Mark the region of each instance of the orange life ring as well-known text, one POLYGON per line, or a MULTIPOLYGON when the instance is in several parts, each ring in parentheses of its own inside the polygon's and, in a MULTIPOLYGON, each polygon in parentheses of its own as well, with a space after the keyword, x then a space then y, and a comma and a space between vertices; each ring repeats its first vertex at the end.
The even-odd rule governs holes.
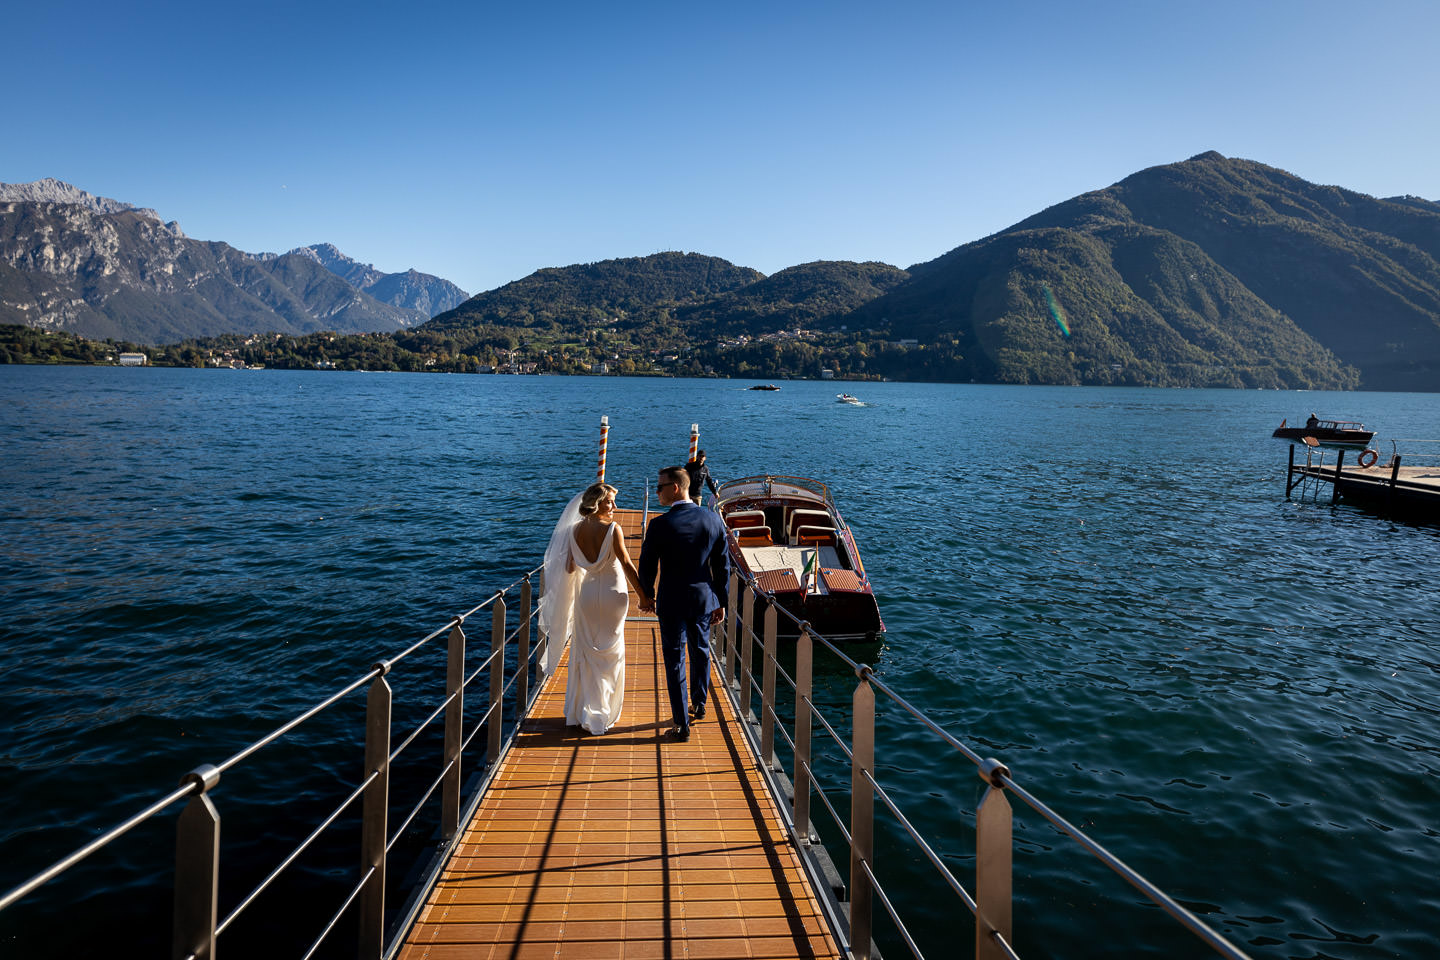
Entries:
POLYGON ((1364 468, 1368 468, 1374 465, 1378 460, 1378 452, 1373 449, 1366 449, 1359 454, 1357 461, 1360 467, 1364 468))

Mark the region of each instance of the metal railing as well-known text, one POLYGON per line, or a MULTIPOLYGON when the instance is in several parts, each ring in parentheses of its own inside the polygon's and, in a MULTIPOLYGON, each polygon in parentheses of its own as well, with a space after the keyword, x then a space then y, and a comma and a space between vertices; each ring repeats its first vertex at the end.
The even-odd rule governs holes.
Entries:
MULTIPOLYGON (((217 765, 202 765, 182 777, 180 787, 0 897, 2 911, 178 802, 189 797, 178 817, 176 830, 172 960, 208 960, 215 955, 217 940, 331 826, 359 803, 361 870, 357 879, 303 956, 312 957, 347 913, 353 913, 360 958, 379 958, 391 955, 400 945, 396 936, 387 945, 386 874, 389 851, 408 830, 438 788, 440 792, 439 839, 443 847, 456 839, 465 809, 478 804, 501 757, 509 749, 531 704, 531 661, 535 659, 536 691, 540 686, 547 638, 540 636, 532 651, 531 623, 537 614, 531 582, 537 568, 465 613, 456 616, 391 659, 377 662, 368 673, 217 765), (222 919, 219 919, 220 815, 213 798, 221 775, 362 688, 367 686, 363 780, 222 919), (400 662, 443 635, 448 636, 444 700, 395 748, 391 740, 392 690, 386 678, 400 662), (390 765, 443 713, 442 769, 396 831, 388 831, 390 765), (466 621, 487 607, 491 609, 489 654, 466 676, 466 621), (482 730, 487 730, 483 768, 465 797, 460 773, 465 750, 482 730), (488 676, 485 711, 467 733, 463 708, 465 692, 482 673, 488 676), (519 614, 515 629, 507 633, 506 596, 519 587, 519 614), (508 736, 503 736, 505 697, 514 693, 514 721, 508 736), (513 642, 514 668, 507 681, 504 667, 513 642)), ((421 905, 414 897, 407 912, 391 925, 391 931, 404 931, 421 905)))
POLYGON ((720 644, 726 686, 773 793, 777 796, 817 892, 826 889, 819 838, 812 829, 811 799, 818 795, 849 851, 848 909, 838 898, 827 904, 833 926, 846 940, 844 947, 854 960, 868 960, 872 957, 876 899, 915 958, 924 956, 896 907, 876 876, 875 802, 877 798, 939 876, 976 918, 975 953, 977 960, 1019 957, 1012 946, 1012 810, 1009 795, 1019 799, 1062 833, 1069 836, 1219 954, 1237 960, 1248 960, 1246 954, 1019 784, 1004 763, 977 754, 877 677, 873 667, 856 662, 832 641, 816 633, 737 571, 731 575, 725 633, 720 644), (876 693, 917 721, 937 746, 950 749, 973 763, 986 787, 975 813, 975 878, 972 897, 878 779, 875 765, 876 693), (854 672, 857 682, 852 695, 849 742, 812 700, 816 643, 854 672), (847 820, 815 776, 813 740, 817 725, 850 762, 850 808, 847 820), (794 678, 785 672, 777 656, 777 612, 789 618, 797 629, 794 678), (777 713, 777 677, 794 692, 793 732, 787 732, 777 713), (774 751, 777 731, 787 742, 793 759, 789 783, 774 751), (758 678, 752 669, 755 646, 759 645, 763 661, 758 678), (754 629, 756 604, 764 604, 762 633, 754 629), (753 694, 758 689, 760 700, 752 713, 753 694))
MULTIPOLYGON (((386 929, 385 882, 388 853, 437 790, 441 792, 439 834, 442 844, 451 843, 478 802, 531 705, 531 660, 544 663, 544 636, 531 649, 531 623, 535 616, 530 572, 472 609, 456 617, 299 716, 219 764, 199 766, 182 778, 180 787, 1 897, 2 911, 177 802, 189 798, 177 819, 172 951, 173 960, 210 960, 218 939, 323 833, 358 802, 361 827, 361 872, 304 954, 312 957, 347 914, 353 912, 360 958, 391 957, 407 929, 424 900, 416 896, 386 929), (363 780, 221 920, 218 914, 220 817, 213 798, 221 774, 367 685, 363 780), (398 664, 442 635, 448 635, 444 700, 396 747, 391 746, 392 691, 386 678, 398 664), (391 763, 444 713, 442 768, 396 831, 387 830, 391 763), (489 655, 467 675, 465 671, 466 621, 488 606, 491 610, 489 655), (488 730, 484 768, 468 796, 462 795, 461 762, 467 748, 482 730, 488 730), (464 729, 464 692, 483 673, 488 675, 487 709, 468 732, 464 729), (506 596, 518 586, 520 611, 516 628, 507 634, 506 596), (513 691, 515 724, 503 738, 502 710, 513 691), (513 641, 515 667, 507 682, 504 667, 513 641)), ((727 625, 719 646, 727 691, 745 722, 741 725, 784 812, 817 891, 829 888, 818 856, 824 850, 812 828, 811 800, 818 796, 849 851, 849 907, 821 896, 833 927, 855 960, 871 958, 876 900, 915 957, 923 956, 896 906, 876 876, 875 801, 877 797, 943 881, 976 917, 976 958, 1018 957, 1011 945, 1011 794, 1082 846, 1223 956, 1242 960, 1246 955, 1018 784, 1003 763, 977 755, 827 638, 814 633, 736 572, 730 582, 727 625), (876 693, 918 721, 935 741, 973 762, 987 786, 976 811, 976 875, 972 897, 878 779, 875 758, 876 693), (812 700, 816 642, 854 672, 858 682, 852 696, 849 740, 812 700), (812 768, 815 735, 828 736, 849 761, 849 817, 843 816, 812 768), (793 678, 777 657, 777 614, 788 616, 798 628, 793 678), (777 714, 777 684, 781 679, 794 693, 794 726, 788 731, 777 714), (794 761, 788 786, 776 757, 776 734, 786 741, 794 761), (764 604, 762 634, 753 629, 756 603, 764 604), (758 678, 753 669, 757 644, 763 657, 758 678)), ((438 857, 418 889, 429 887, 443 859, 438 857)))

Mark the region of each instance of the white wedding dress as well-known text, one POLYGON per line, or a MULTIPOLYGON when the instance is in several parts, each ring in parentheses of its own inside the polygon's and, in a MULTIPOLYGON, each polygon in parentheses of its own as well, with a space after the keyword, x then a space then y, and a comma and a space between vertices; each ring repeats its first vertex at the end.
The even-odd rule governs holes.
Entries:
POLYGON ((566 724, 579 726, 593 734, 602 734, 616 723, 622 711, 625 678, 624 623, 629 604, 627 584, 614 546, 619 529, 613 522, 607 530, 600 553, 594 562, 587 560, 575 539, 576 526, 572 526, 567 537, 570 557, 577 573, 570 619, 570 653, 565 702, 566 724))

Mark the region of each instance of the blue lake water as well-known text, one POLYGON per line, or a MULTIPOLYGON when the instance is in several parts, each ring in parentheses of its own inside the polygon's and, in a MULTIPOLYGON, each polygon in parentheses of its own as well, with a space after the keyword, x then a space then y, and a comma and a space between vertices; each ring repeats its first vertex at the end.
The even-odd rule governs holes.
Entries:
MULTIPOLYGON (((0 366, 0 805, 0 888, 7 889, 171 788, 183 771, 220 760, 535 566, 561 506, 593 477, 599 416, 610 415, 609 478, 634 508, 658 467, 683 460, 694 421, 719 479, 768 471, 824 478, 856 533, 890 633, 867 653, 884 679, 979 752, 1005 760, 1015 778, 1256 957, 1415 958, 1440 951, 1440 611, 1434 586, 1440 530, 1284 497, 1286 449, 1269 431, 1310 414, 1366 421, 1388 457, 1390 439, 1440 439, 1440 396, 852 383, 866 407, 834 403, 839 384, 787 381, 780 392, 749 392, 747 382, 0 366)), ((1016 804, 1015 942, 1024 957, 1207 956, 1209 951, 1055 830, 1016 804)), ((166 817, 0 917, 0 954, 18 957, 86 955, 99 928, 123 931, 109 956, 150 955, 167 948, 172 817, 166 817), (91 924, 57 923, 78 905, 91 924)), ((225 843, 246 852, 265 835, 304 833, 353 783, 359 755, 327 745, 355 718, 343 712, 219 787, 225 843)), ((973 811, 982 789, 973 769, 881 703, 882 776, 962 875, 971 867, 973 811)), ((961 907, 904 848, 876 859, 930 957, 951 956, 961 907)), ((295 891, 354 872, 348 847, 339 864, 305 867, 295 891)), ((853 679, 836 669, 822 675, 820 696, 843 707, 853 679)), ((256 879, 244 852, 225 882, 230 902, 256 879)))

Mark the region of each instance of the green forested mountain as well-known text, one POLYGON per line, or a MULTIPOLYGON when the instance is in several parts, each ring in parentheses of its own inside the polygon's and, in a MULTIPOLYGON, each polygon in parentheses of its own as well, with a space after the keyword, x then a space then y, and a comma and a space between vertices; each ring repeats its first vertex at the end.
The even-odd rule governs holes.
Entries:
POLYGON ((797 328, 809 328, 835 317, 842 316, 903 283, 909 276, 904 270, 882 263, 818 261, 788 268, 700 303, 690 304, 676 309, 675 318, 694 336, 707 330, 715 335, 762 334, 797 328))
POLYGON ((432 319, 425 327, 433 330, 456 331, 484 325, 525 328, 582 330, 593 326, 632 326, 674 306, 706 300, 763 278, 763 274, 718 258, 692 253, 666 252, 644 257, 620 259, 556 268, 546 268, 490 292, 478 294, 455 309, 432 319))
MULTIPOLYGON (((1027 383, 1440 390, 1440 205, 1416 196, 1381 199, 1307 182, 1278 169, 1213 153, 1146 170, 1043 211, 1005 230, 904 270, 880 263, 814 262, 766 275, 714 257, 675 252, 547 269, 470 299, 415 329, 346 337, 337 320, 374 309, 374 302, 298 255, 259 260, 219 244, 198 244, 136 211, 78 213, 46 235, 76 242, 16 243, 26 224, 25 202, 10 203, 0 231, 0 306, 15 305, 15 323, 78 329, 74 316, 38 324, 25 310, 92 311, 109 302, 163 330, 197 317, 281 317, 285 324, 260 327, 289 336, 190 339, 165 354, 169 363, 225 362, 333 368, 714 374, 771 378, 789 375, 1027 383), (57 288, 42 295, 25 287, 39 273, 57 288), (125 252, 148 245, 160 252, 136 259, 125 252), (167 294, 132 305, 137 290, 167 294)), ((65 343, 26 341, 10 350, 11 358, 29 360, 71 356, 65 343)))
POLYGON ((1184 162, 1141 171, 1113 186, 1054 206, 1006 230, 911 268, 912 280, 854 312, 847 322, 883 326, 895 334, 934 343, 952 337, 974 379, 1007 382, 1136 382, 1260 386, 1355 386, 1400 390, 1440 390, 1440 206, 1417 198, 1380 200, 1334 187, 1320 187, 1263 164, 1206 153, 1184 162))

